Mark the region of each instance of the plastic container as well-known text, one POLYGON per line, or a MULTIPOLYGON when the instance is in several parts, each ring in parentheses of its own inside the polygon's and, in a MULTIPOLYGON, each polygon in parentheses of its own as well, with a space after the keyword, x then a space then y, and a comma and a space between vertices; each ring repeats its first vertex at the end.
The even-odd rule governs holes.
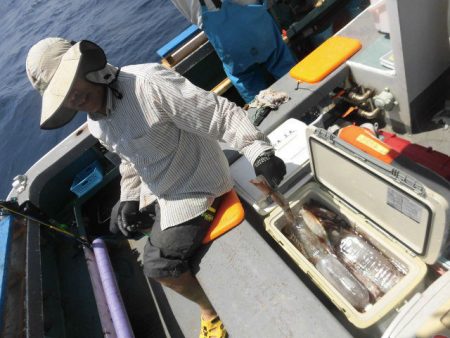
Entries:
POLYGON ((438 279, 431 284, 423 293, 416 294, 413 299, 401 309, 398 316, 396 317, 383 334, 382 338, 424 337, 444 338, 450 336, 450 272, 448 271, 438 279))
POLYGON ((285 223, 282 210, 275 209, 266 221, 266 229, 270 235, 276 239, 297 264, 329 298, 347 317, 349 321, 359 328, 366 328, 374 324, 402 302, 404 298, 418 286, 426 272, 426 265, 417 257, 407 253, 405 249, 372 227, 362 215, 356 213, 331 195, 327 193, 315 182, 310 182, 298 191, 292 200, 292 210, 297 213, 301 206, 311 200, 317 201, 326 208, 343 216, 366 237, 370 239, 372 244, 380 250, 388 257, 398 262, 403 266, 406 273, 398 284, 371 306, 364 311, 355 308, 346 297, 337 290, 317 269, 284 235, 281 230, 285 223))
POLYGON ((378 322, 410 298, 422 285, 422 281, 427 271, 427 264, 434 264, 441 254, 447 231, 450 217, 449 203, 450 199, 449 189, 420 175, 414 177, 368 155, 323 129, 309 127, 307 133, 311 164, 315 179, 305 185, 298 186, 296 192, 289 197, 290 204, 294 214, 299 213, 302 206, 312 200, 343 217, 354 229, 400 269, 403 274, 398 283, 362 311, 355 308, 318 270, 289 240, 282 231, 287 223, 281 208, 274 209, 265 221, 266 230, 274 238, 299 266, 348 319, 354 325, 359 328, 366 328, 378 322))
POLYGON ((315 265, 318 272, 341 294, 351 303, 354 308, 362 310, 369 304, 369 295, 368 291, 351 273, 334 255, 329 254, 320 258, 315 265))
POLYGON ((102 182, 103 178, 103 170, 99 162, 95 161, 85 168, 75 176, 72 184, 70 190, 74 193, 79 197, 82 197, 100 183, 102 182))

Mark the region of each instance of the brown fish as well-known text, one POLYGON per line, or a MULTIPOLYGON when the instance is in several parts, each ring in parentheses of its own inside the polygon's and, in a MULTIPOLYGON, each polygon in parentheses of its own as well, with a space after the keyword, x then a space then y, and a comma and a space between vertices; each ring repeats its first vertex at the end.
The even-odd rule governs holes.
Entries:
POLYGON ((270 196, 275 203, 281 207, 287 219, 291 224, 295 224, 295 218, 293 213, 286 198, 280 193, 276 190, 270 186, 266 179, 262 176, 259 176, 254 179, 251 179, 250 182, 254 185, 266 196, 270 196))
POLYGON ((331 247, 331 245, 328 239, 328 237, 323 225, 319 218, 318 218, 311 212, 304 208, 300 208, 300 214, 302 217, 305 223, 312 232, 317 236, 326 244, 331 247))
POLYGON ((316 216, 322 224, 326 231, 328 231, 327 226, 331 226, 336 227, 340 230, 343 229, 349 229, 350 227, 349 225, 342 216, 334 212, 323 206, 319 203, 313 200, 312 200, 307 203, 303 205, 303 208, 307 210, 316 216))
POLYGON ((303 205, 303 208, 314 214, 316 217, 328 220, 332 220, 333 221, 338 219, 339 217, 337 214, 330 210, 313 202, 310 202, 303 205))
POLYGON ((286 236, 297 249, 310 261, 314 264, 316 264, 318 259, 326 255, 331 254, 331 248, 321 241, 321 239, 312 232, 305 224, 298 220, 297 225, 293 225, 289 224, 283 229, 283 233, 288 236, 286 236))

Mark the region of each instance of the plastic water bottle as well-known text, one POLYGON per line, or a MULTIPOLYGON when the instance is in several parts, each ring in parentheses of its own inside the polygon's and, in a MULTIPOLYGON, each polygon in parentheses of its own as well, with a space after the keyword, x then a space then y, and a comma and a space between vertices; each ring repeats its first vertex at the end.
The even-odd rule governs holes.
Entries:
POLYGON ((330 254, 320 257, 316 262, 315 266, 319 273, 357 310, 362 311, 370 302, 369 292, 335 256, 330 254))
POLYGON ((336 254, 351 270, 356 272, 361 275, 362 278, 367 279, 374 284, 384 293, 388 292, 392 287, 398 283, 402 276, 401 272, 393 265, 391 261, 378 250, 359 236, 350 232, 342 231, 340 235, 340 238, 336 246, 336 254))
POLYGON ((305 256, 308 260, 312 262, 320 274, 356 309, 361 311, 369 304, 370 300, 369 292, 335 256, 331 253, 332 249, 322 241, 303 223, 301 218, 299 218, 296 225, 287 226, 284 231, 288 238, 305 256))
POLYGON ((310 228, 308 228, 302 220, 302 218, 296 218, 297 223, 292 226, 292 231, 294 235, 301 243, 303 253, 307 259, 314 263, 318 258, 327 254, 330 254, 332 251, 331 247, 329 246, 316 235, 312 231, 310 228))

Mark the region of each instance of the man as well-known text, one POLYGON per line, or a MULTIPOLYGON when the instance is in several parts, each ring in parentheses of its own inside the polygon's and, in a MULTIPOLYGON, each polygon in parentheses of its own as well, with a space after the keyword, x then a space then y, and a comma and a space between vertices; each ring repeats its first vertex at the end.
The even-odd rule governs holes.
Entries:
POLYGON ((225 72, 246 103, 250 102, 261 90, 265 89, 271 84, 270 75, 277 80, 287 73, 296 63, 295 59, 287 46, 282 39, 279 28, 267 10, 267 0, 172 0, 172 2, 187 19, 204 31, 222 62, 225 72))
POLYGON ((215 311, 190 269, 190 260, 207 232, 211 219, 208 210, 217 206, 220 196, 229 191, 233 186, 227 161, 217 140, 224 140, 245 155, 254 166, 256 175, 264 175, 274 186, 281 181, 286 171, 284 162, 274 155, 273 148, 266 137, 253 126, 242 109, 223 98, 197 88, 180 75, 157 64, 149 64, 128 66, 121 69, 108 64, 103 50, 94 43, 84 40, 77 43, 59 38, 48 38, 38 42, 29 51, 26 63, 27 74, 32 84, 42 95, 41 129, 56 129, 70 121, 78 111, 88 111, 88 125, 92 134, 109 149, 121 156, 121 200, 119 213, 124 221, 137 212, 142 188, 148 188, 157 197, 156 220, 144 252, 144 273, 200 305, 203 337, 224 337, 226 332, 215 311))

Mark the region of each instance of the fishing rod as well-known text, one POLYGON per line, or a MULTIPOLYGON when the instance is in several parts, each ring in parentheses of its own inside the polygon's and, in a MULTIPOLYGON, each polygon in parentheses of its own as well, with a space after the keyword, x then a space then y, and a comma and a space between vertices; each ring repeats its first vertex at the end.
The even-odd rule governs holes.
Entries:
POLYGON ((24 213, 15 209, 14 210, 14 206, 18 204, 14 202, 2 201, 0 203, 0 209, 4 209, 13 214, 23 217, 28 220, 33 221, 50 229, 54 231, 62 234, 77 241, 79 243, 87 247, 91 247, 91 243, 85 239, 67 230, 63 229, 66 225, 61 224, 53 225, 47 222, 41 220, 33 216, 24 213))

